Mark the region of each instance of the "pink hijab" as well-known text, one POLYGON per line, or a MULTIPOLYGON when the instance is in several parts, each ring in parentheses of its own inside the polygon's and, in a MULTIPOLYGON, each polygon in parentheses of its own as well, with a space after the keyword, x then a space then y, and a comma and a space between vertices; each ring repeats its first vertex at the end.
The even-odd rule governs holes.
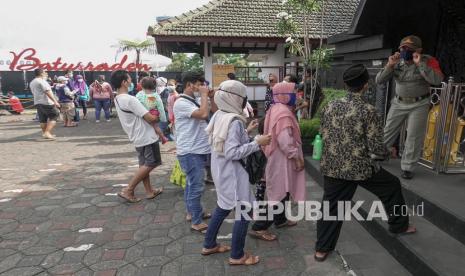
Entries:
POLYGON ((295 140, 298 145, 302 145, 300 129, 296 117, 291 109, 292 107, 287 105, 290 100, 290 95, 279 95, 285 93, 295 93, 295 83, 282 83, 284 82, 276 84, 272 89, 274 103, 267 113, 265 119, 264 134, 272 134, 272 141, 270 145, 264 147, 264 152, 267 158, 271 155, 278 146, 278 135, 284 130, 289 127, 291 128, 295 140))

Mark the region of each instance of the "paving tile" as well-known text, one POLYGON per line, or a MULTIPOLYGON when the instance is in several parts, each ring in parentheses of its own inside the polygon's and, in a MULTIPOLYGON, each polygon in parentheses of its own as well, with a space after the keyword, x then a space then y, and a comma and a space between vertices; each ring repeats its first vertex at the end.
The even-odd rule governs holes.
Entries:
POLYGON ((122 249, 118 249, 114 250, 108 250, 104 251, 102 258, 103 261, 112 260, 121 260, 124 258, 126 250, 122 249))

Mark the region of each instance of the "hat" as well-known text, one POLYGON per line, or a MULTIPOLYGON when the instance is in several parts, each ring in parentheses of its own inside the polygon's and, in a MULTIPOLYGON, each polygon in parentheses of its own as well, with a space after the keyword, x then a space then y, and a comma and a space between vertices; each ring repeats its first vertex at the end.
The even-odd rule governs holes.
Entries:
POLYGON ((365 66, 361 64, 357 64, 348 68, 343 74, 343 80, 346 85, 350 87, 360 87, 368 82, 369 78, 369 75, 367 70, 365 66))
POLYGON ((235 94, 242 97, 246 97, 247 95, 247 87, 242 83, 236 80, 226 80, 221 83, 219 87, 219 90, 235 94))
POLYGON ((413 35, 409 35, 409 36, 403 38, 400 43, 400 48, 404 46, 406 46, 415 50, 419 48, 422 48, 422 40, 417 36, 413 35))
POLYGON ((61 76, 57 78, 57 81, 60 82, 64 81, 68 81, 68 78, 64 77, 65 76, 61 76))

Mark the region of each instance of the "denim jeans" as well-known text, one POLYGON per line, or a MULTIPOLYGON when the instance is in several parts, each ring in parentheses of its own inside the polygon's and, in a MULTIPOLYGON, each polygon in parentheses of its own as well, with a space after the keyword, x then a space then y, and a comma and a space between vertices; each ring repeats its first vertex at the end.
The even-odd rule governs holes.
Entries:
POLYGON ((201 201, 201 196, 203 192, 204 188, 204 171, 207 158, 207 154, 188 154, 184 155, 177 155, 181 168, 186 175, 186 185, 184 193, 184 199, 186 206, 187 212, 192 215, 192 224, 199 224, 202 222, 203 212, 201 201))
POLYGON ((81 107, 83 111, 84 116, 87 115, 87 101, 82 99, 79 99, 79 107, 81 107))
MULTIPOLYGON (((241 220, 236 220, 234 224, 232 233, 231 250, 231 255, 230 255, 232 259, 241 259, 244 255, 244 251, 245 241, 247 233, 249 221, 242 216, 241 215, 241 220)), ((213 214, 209 224, 205 238, 204 244, 204 248, 209 249, 214 248, 217 244, 216 240, 220 228, 222 224, 225 219, 229 214, 232 210, 225 210, 217 206, 213 214)))
POLYGON ((96 120, 100 120, 100 115, 102 107, 103 108, 105 115, 105 119, 108 120, 110 119, 110 103, 111 105, 110 99, 95 99, 94 102, 95 110, 95 114, 96 120))

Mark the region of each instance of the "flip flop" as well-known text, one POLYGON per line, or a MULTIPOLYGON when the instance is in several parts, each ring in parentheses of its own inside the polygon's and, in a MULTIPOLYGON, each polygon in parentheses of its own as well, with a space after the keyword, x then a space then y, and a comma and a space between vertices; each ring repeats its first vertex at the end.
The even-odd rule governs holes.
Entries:
POLYGON ((201 227, 198 229, 196 229, 191 226, 191 231, 199 232, 200 233, 205 234, 207 229, 208 229, 208 225, 205 224, 205 225, 201 227))
POLYGON ((223 253, 227 252, 231 250, 231 247, 229 246, 219 244, 215 247, 210 249, 203 248, 201 254, 205 256, 206 256, 218 253, 223 253))
POLYGON ((293 227, 297 225, 297 222, 293 221, 289 221, 289 220, 284 223, 279 225, 274 226, 277 228, 277 229, 287 227, 293 227))
POLYGON ((121 192, 120 191, 117 195, 122 198, 126 200, 127 202, 132 203, 136 203, 141 201, 141 199, 134 197, 130 197, 125 194, 121 192))
POLYGON ((159 195, 163 192, 163 188, 157 188, 159 189, 155 189, 152 195, 146 197, 147 200, 149 200, 153 199, 159 195))
POLYGON ((249 233, 248 233, 251 237, 265 241, 273 241, 277 239, 277 236, 265 230, 263 231, 255 231, 251 230, 253 231, 249 231, 249 233))
MULTIPOLYGON (((212 217, 212 214, 210 213, 205 213, 207 214, 204 213, 202 217, 203 220, 208 219, 212 217)), ((190 222, 192 220, 192 216, 188 214, 187 216, 186 214, 186 221, 190 222)))
POLYGON ((245 253, 243 257, 240 259, 233 259, 229 258, 229 265, 254 265, 258 263, 260 261, 259 256, 254 256, 248 253, 245 253))

